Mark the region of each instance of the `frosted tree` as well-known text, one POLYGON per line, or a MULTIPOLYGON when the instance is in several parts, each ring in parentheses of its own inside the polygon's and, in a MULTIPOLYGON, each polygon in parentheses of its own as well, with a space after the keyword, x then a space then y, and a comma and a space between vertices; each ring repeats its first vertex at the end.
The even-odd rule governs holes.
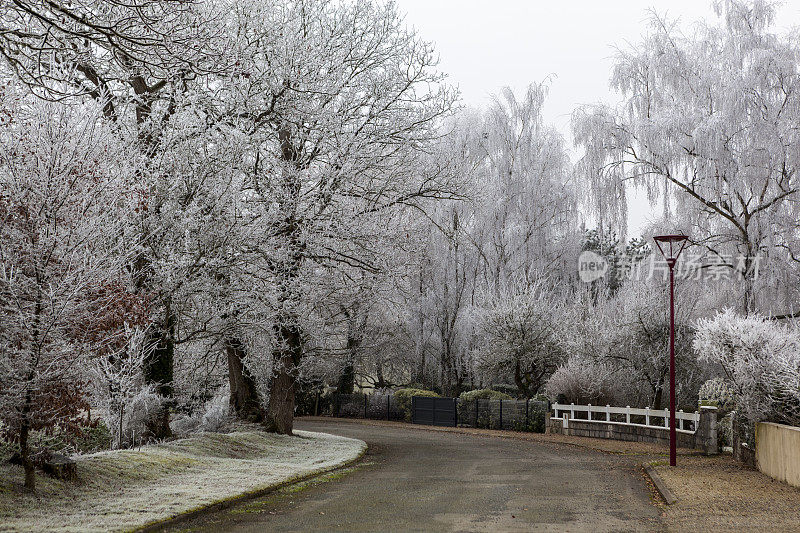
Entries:
MULTIPOLYGON (((668 290, 662 279, 658 278, 653 280, 634 280, 627 282, 612 300, 598 303, 597 312, 605 315, 604 320, 611 332, 607 341, 607 352, 597 354, 598 361, 610 363, 613 367, 624 370, 633 388, 642 388, 642 393, 637 402, 645 403, 656 409, 662 408, 669 392, 669 335, 668 290)), ((697 286, 681 282, 676 288, 676 301, 681 303, 676 307, 675 334, 676 375, 678 400, 688 407, 694 407, 699 386, 706 379, 705 370, 698 365, 691 347, 692 337, 694 333, 693 323, 698 309, 699 292, 697 286)))
POLYGON ((91 354, 88 360, 90 367, 90 390, 93 403, 100 408, 104 421, 112 436, 112 447, 121 448, 127 445, 146 441, 147 427, 152 419, 160 414, 162 398, 156 391, 153 385, 145 383, 144 374, 147 358, 152 347, 146 346, 147 338, 143 330, 126 326, 119 334, 121 341, 105 350, 102 356, 91 354))
POLYGON ((275 288, 274 369, 266 420, 268 428, 281 433, 291 433, 297 368, 303 355, 304 333, 300 325, 306 295, 321 272, 341 265, 369 270, 375 244, 373 226, 364 222, 377 213, 416 204, 426 199, 451 196, 449 185, 435 170, 422 166, 423 148, 435 138, 435 122, 449 111, 454 96, 437 72, 432 47, 406 28, 392 4, 264 1, 233 5, 229 23, 235 38, 229 46, 236 69, 228 81, 215 119, 246 134, 250 153, 246 173, 253 206, 259 205, 264 231, 260 240, 253 243, 253 250, 261 256, 275 288))
POLYGON ((537 394, 560 365, 565 362, 567 355, 559 341, 562 337, 560 330, 566 326, 563 322, 563 306, 558 297, 549 292, 546 278, 540 278, 525 293, 500 295, 485 313, 481 322, 482 341, 478 364, 485 373, 510 375, 522 395, 529 398, 537 394))
POLYGON ((742 316, 727 308, 712 318, 700 320, 694 346, 700 360, 719 365, 727 382, 733 389, 733 402, 737 410, 752 423, 765 420, 797 425, 800 421, 800 336, 794 327, 788 326, 758 315, 742 316))
MULTIPOLYGON (((138 149, 140 162, 137 172, 137 232, 128 236, 137 253, 130 265, 139 295, 148 295, 150 321, 147 332, 156 343, 146 366, 146 376, 166 397, 172 394, 174 352, 177 345, 201 335, 207 329, 208 317, 188 322, 184 316, 198 317, 197 309, 188 303, 199 293, 198 286, 219 275, 208 267, 220 265, 220 255, 210 260, 211 243, 230 238, 219 226, 230 228, 230 218, 218 226, 209 226, 209 219, 220 220, 219 213, 208 206, 230 205, 211 195, 229 190, 231 162, 220 159, 220 134, 213 138, 201 112, 203 99, 198 91, 210 74, 223 69, 212 46, 221 42, 218 10, 220 3, 144 0, 123 3, 103 0, 64 3, 21 2, 5 3, 0 18, 4 31, 0 33, 1 57, 19 79, 43 99, 65 101, 93 100, 102 106, 104 117, 113 124, 116 137, 138 149), (221 183, 209 183, 222 168, 221 183), (197 227, 205 227, 206 233, 192 233, 197 227), (190 325, 199 325, 200 331, 188 331, 190 325)), ((165 409, 160 434, 169 435, 168 413, 165 409)))
MULTIPOLYGON (((454 120, 446 149, 455 172, 465 181, 464 193, 470 200, 441 206, 430 213, 429 244, 420 251, 419 297, 415 297, 414 327, 417 331, 418 362, 424 363, 425 347, 438 354, 441 387, 446 393, 457 394, 472 367, 471 355, 481 341, 473 309, 496 305, 494 298, 528 290, 544 270, 559 283, 568 280, 573 270, 572 261, 577 255, 579 239, 576 231, 577 203, 564 141, 554 130, 543 123, 541 110, 548 87, 544 83, 531 85, 522 99, 517 99, 509 89, 504 90, 486 111, 465 110, 454 120)), ((416 374, 422 376, 421 367, 416 374)))
POLYGON ((530 84, 522 99, 517 99, 509 88, 504 89, 483 117, 482 136, 477 142, 485 154, 480 222, 481 230, 477 237, 484 259, 483 274, 489 287, 496 291, 509 283, 521 283, 521 290, 534 282, 537 274, 546 271, 554 278, 563 278, 572 273, 574 259, 577 255, 577 192, 564 139, 553 127, 545 125, 542 116, 542 109, 548 90, 547 83, 530 84))
POLYGON ((718 25, 698 24, 692 34, 683 34, 675 23, 653 14, 648 33, 641 43, 617 53, 611 85, 626 97, 619 107, 592 106, 579 109, 572 118, 575 141, 586 151, 578 167, 589 186, 589 199, 600 219, 624 225, 627 183, 645 189, 652 203, 663 199, 666 212, 691 225, 692 242, 705 248, 709 256, 742 278, 739 306, 746 311, 758 305, 756 273, 763 255, 761 278, 781 283, 778 303, 774 294, 762 297, 762 305, 788 305, 795 300, 798 203, 798 159, 796 126, 798 115, 800 47, 792 36, 780 36, 769 30, 775 15, 774 5, 763 0, 725 0, 713 4, 722 21, 718 25), (764 267, 782 272, 765 277, 764 267))
POLYGON ((116 296, 133 289, 124 272, 126 243, 124 239, 131 202, 131 183, 134 173, 131 156, 118 146, 111 131, 104 125, 97 106, 66 106, 23 99, 8 85, 0 90, 0 271, 0 414, 11 439, 18 443, 25 474, 25 487, 34 490, 35 478, 27 441, 32 430, 47 427, 67 427, 79 413, 84 395, 82 359, 100 350, 111 341, 115 331, 103 331, 96 326, 117 308, 116 296))

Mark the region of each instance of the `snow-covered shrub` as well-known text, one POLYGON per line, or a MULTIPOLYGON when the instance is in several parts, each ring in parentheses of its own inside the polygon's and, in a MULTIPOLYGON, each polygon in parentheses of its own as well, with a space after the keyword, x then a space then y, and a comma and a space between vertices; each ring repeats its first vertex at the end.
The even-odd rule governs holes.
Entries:
POLYGON ((728 414, 718 419, 717 428, 719 444, 721 446, 731 446, 733 441, 732 423, 733 419, 733 414, 729 412, 728 414))
POLYGON ((200 419, 197 417, 184 414, 180 414, 176 415, 173 415, 170 420, 170 430, 175 437, 185 437, 192 433, 199 431, 200 423, 200 419))
POLYGON ((558 368, 545 385, 545 390, 550 398, 561 403, 590 404, 597 405, 616 404, 622 395, 619 386, 619 378, 613 368, 609 365, 577 357, 571 357, 567 363, 558 368))
POLYGON ((127 342, 114 352, 96 358, 90 371, 92 388, 92 401, 102 414, 102 418, 112 435, 112 445, 116 448, 135 445, 147 442, 150 438, 148 429, 162 413, 164 397, 158 394, 154 385, 145 383, 143 372, 147 356, 152 346, 146 345, 146 336, 143 330, 126 328, 125 333, 127 342))
POLYGON ((230 385, 225 385, 219 389, 213 398, 206 403, 205 408, 200 424, 201 431, 216 432, 222 430, 231 419, 230 394, 230 385))
POLYGON ((186 436, 192 433, 201 432, 219 432, 225 430, 232 417, 230 402, 230 386, 226 384, 219 388, 211 400, 207 401, 202 408, 189 415, 180 415, 173 417, 170 423, 170 427, 173 433, 178 436, 186 436))
POLYGON ((155 385, 147 384, 142 387, 130 400, 122 412, 122 431, 123 442, 127 442, 131 445, 140 445, 152 440, 149 428, 153 426, 158 416, 162 415, 165 398, 158 393, 155 385))
POLYGON ((734 408, 734 391, 730 382, 722 378, 717 377, 706 381, 701 387, 699 393, 699 400, 702 402, 713 402, 718 408, 720 417, 724 416, 734 408))
POLYGON ((501 399, 505 400, 509 400, 513 399, 512 396, 502 392, 489 389, 477 389, 474 390, 463 392, 459 397, 462 401, 473 402, 477 399, 482 399, 497 400, 501 399))
POLYGON ((800 335, 797 330, 760 316, 739 316, 731 310, 724 310, 712 318, 699 321, 694 347, 700 360, 720 365, 732 386, 736 411, 752 423, 765 420, 800 426, 800 335))
POLYGON ((563 303, 552 293, 546 281, 539 281, 524 292, 504 294, 492 301, 490 308, 483 314, 480 324, 483 338, 482 348, 476 351, 475 367, 478 372, 496 379, 504 379, 513 376, 516 387, 520 394, 528 397, 538 393, 548 378, 567 357, 560 340, 563 323, 563 303))

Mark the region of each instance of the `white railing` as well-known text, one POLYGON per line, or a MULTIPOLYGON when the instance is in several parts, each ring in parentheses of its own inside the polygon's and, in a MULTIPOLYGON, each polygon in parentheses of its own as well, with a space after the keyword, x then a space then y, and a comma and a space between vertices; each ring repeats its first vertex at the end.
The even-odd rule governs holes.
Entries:
MULTIPOLYGON (((669 409, 632 408, 629 406, 621 407, 582 405, 552 403, 553 419, 564 419, 564 414, 568 413, 568 423, 572 421, 606 423, 663 429, 669 429, 669 409), (631 422, 631 416, 644 418, 644 424, 631 422), (585 417, 576 417, 576 413, 586 413, 585 417), (659 419, 659 423, 650 423, 654 418, 659 419)), ((676 413, 676 430, 688 433, 695 433, 700 417, 699 412, 687 413, 682 410, 676 413)))

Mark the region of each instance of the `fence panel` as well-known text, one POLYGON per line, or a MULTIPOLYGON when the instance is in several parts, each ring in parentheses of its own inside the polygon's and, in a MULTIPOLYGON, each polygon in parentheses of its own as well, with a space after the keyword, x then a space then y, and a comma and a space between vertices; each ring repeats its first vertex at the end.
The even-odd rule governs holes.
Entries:
MULTIPOLYGON (((443 401, 454 402, 458 426, 464 427, 474 427, 483 429, 508 430, 536 432, 545 432, 545 414, 548 408, 547 402, 528 400, 498 400, 478 399, 469 401, 450 398, 439 398, 439 404, 443 401)), ((352 394, 334 394, 331 399, 329 415, 347 418, 361 418, 398 421, 405 420, 405 414, 392 394, 388 393, 378 393, 367 395, 360 393, 352 394)))
POLYGON ((397 401, 391 393, 377 393, 368 395, 361 393, 353 394, 333 394, 331 404, 331 416, 347 418, 363 418, 381 420, 404 420, 404 415, 397 401))

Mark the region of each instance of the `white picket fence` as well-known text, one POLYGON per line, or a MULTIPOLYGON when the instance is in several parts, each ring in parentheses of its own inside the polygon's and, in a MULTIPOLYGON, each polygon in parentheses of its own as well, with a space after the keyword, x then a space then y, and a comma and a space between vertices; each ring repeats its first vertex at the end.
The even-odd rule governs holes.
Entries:
MULTIPOLYGON (((567 425, 571 421, 607 423, 663 429, 669 428, 669 409, 659 410, 647 408, 641 408, 601 406, 566 404, 553 403, 552 406, 553 414, 550 418, 564 420, 563 413, 569 413, 567 425), (631 416, 644 417, 644 424, 631 422, 631 416), (578 416, 576 419, 576 413, 585 413, 587 417, 578 416), (653 419, 657 419, 658 423, 651 423, 653 419)), ((676 430, 688 433, 695 433, 700 417, 699 412, 687 413, 682 410, 676 413, 676 430)))

